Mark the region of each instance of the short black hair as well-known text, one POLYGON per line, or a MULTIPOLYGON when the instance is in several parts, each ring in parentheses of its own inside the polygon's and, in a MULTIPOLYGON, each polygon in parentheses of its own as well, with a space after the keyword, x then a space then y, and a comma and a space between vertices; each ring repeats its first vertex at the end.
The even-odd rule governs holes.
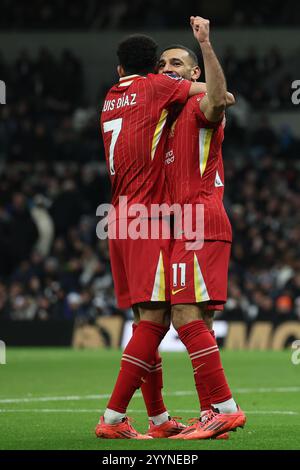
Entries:
POLYGON ((199 64, 197 56, 194 51, 193 51, 187 47, 180 44, 171 44, 171 45, 163 49, 162 53, 168 50, 175 49, 181 49, 187 51, 195 66, 198 66, 199 64))
POLYGON ((145 74, 153 72, 158 58, 158 45, 151 37, 141 34, 135 34, 127 37, 120 42, 118 46, 117 53, 120 65, 123 67, 126 74, 145 74))

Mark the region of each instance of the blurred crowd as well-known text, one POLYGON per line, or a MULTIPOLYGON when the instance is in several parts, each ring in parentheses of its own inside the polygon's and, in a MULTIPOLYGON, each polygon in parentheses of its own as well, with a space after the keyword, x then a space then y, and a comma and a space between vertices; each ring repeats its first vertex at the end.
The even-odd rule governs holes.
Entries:
MULTIPOLYGON (((71 51, 64 51, 60 57, 54 58, 49 51, 43 48, 35 60, 24 50, 16 62, 8 64, 2 56, 0 60, 0 76, 14 84, 6 105, 0 108, 0 318, 49 320, 53 318, 76 318, 80 321, 93 321, 97 316, 120 314, 130 316, 130 311, 121 312, 117 309, 114 296, 107 243, 96 238, 96 207, 110 199, 110 185, 105 166, 103 149, 99 132, 99 101, 97 108, 86 105, 84 97, 84 75, 80 61, 71 51), (59 85, 53 81, 58 70, 61 78, 59 85)), ((282 67, 283 59, 277 50, 273 50, 260 62, 251 52, 242 60, 236 59, 234 51, 227 51, 223 60, 230 88, 237 94, 238 104, 228 112, 224 149, 226 180, 225 204, 233 226, 234 239, 229 280, 229 296, 225 313, 227 317, 251 319, 286 318, 300 318, 300 160, 300 143, 287 126, 275 131, 265 115, 252 121, 253 108, 259 101, 254 99, 256 87, 246 89, 245 82, 253 83, 253 70, 258 84, 282 67)), ((279 99, 276 91, 271 99, 279 99)))
MULTIPOLYGON (((79 58, 71 51, 67 49, 63 50, 60 56, 55 56, 45 47, 41 47, 37 55, 33 56, 27 49, 21 50, 17 58, 13 61, 9 60, 0 49, 0 79, 7 83, 7 97, 6 102, 16 107, 14 114, 21 118, 23 127, 22 132, 26 143, 29 130, 38 134, 36 142, 48 138, 47 131, 64 119, 62 127, 62 138, 71 131, 67 118, 74 110, 78 110, 76 116, 79 126, 91 115, 87 110, 88 105, 85 95, 85 79, 83 67, 79 58), (35 114, 39 124, 44 124, 36 129, 29 129, 29 123, 27 117, 35 114)), ((245 55, 241 56, 237 54, 236 48, 232 46, 225 49, 220 58, 226 77, 229 89, 235 93, 239 92, 257 110, 269 109, 274 110, 296 109, 291 100, 292 90, 292 84, 300 67, 300 60, 298 52, 285 58, 277 47, 273 47, 263 55, 259 54, 256 47, 250 47, 245 55)), ((98 94, 100 101, 109 84, 105 87, 101 84, 98 94)), ((87 128, 86 132, 92 133, 92 128, 87 128)), ((65 151, 61 145, 58 151, 65 151)), ((53 150, 49 146, 48 153, 53 150)), ((200 79, 205 79, 204 73, 200 79)), ((202 70, 201 57, 199 57, 202 70)))
POLYGON ((293 0, 288 0, 284 2, 277 0, 254 0, 250 3, 244 3, 237 0, 228 0, 221 2, 211 2, 207 0, 187 0, 183 2, 179 0, 170 0, 162 2, 158 0, 110 0, 99 2, 95 0, 73 0, 72 2, 60 0, 31 0, 30 4, 19 0, 2 0, 1 5, 0 29, 15 30, 74 29, 72 30, 131 28, 137 26, 137 19, 140 28, 150 27, 155 28, 174 28, 182 26, 182 19, 187 18, 192 14, 200 13, 203 17, 214 18, 214 25, 235 27, 274 26, 280 26, 284 25, 295 26, 300 25, 300 11, 299 4, 293 0))
POLYGON ((2 170, 0 181, 0 279, 0 318, 25 319, 41 319, 82 317, 86 320, 97 315, 113 314, 116 310, 111 278, 107 242, 98 240, 96 234, 97 219, 95 215, 97 206, 109 196, 108 182, 103 166, 98 162, 82 164, 68 162, 53 163, 42 161, 34 163, 19 162, 2 170))
POLYGON ((227 317, 236 318, 267 320, 274 318, 300 319, 300 179, 300 167, 299 163, 300 143, 295 141, 285 148, 274 132, 275 141, 269 148, 266 141, 264 146, 255 139, 258 132, 252 135, 253 143, 242 156, 240 160, 225 159, 226 179, 226 205, 232 223, 234 235, 230 268, 228 299, 225 313, 227 317))
POLYGON ((66 49, 62 51, 60 57, 54 57, 52 53, 45 47, 40 47, 38 54, 34 58, 27 49, 22 49, 17 58, 13 61, 7 59, 4 52, 0 50, 0 78, 7 83, 7 102, 11 104, 22 104, 25 100, 34 106, 34 110, 42 114, 44 111, 49 112, 65 113, 77 107, 83 100, 84 78, 81 61, 70 50, 66 49))
POLYGON ((287 109, 296 110, 291 100, 292 88, 291 90, 292 83, 298 75, 297 71, 300 67, 300 60, 298 52, 288 57, 282 55, 279 49, 276 47, 271 48, 268 52, 263 55, 258 55, 256 47, 249 47, 247 53, 240 58, 235 47, 228 47, 224 52, 221 58, 221 62, 225 73, 229 89, 236 93, 237 92, 241 93, 254 109, 283 110, 287 109))

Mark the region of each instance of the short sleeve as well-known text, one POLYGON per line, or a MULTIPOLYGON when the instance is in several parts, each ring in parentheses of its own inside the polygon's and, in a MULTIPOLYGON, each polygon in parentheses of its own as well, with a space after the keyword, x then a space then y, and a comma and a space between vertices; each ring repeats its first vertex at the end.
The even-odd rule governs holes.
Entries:
POLYGON ((194 102, 193 105, 193 110, 196 117, 199 123, 201 123, 201 126, 204 127, 214 128, 214 129, 218 128, 223 121, 224 117, 222 115, 222 118, 218 121, 212 122, 214 121, 209 121, 201 110, 200 107, 200 103, 203 98, 206 94, 202 93, 192 98, 194 102))
POLYGON ((159 103, 162 107, 167 107, 175 103, 180 103, 182 104, 186 102, 189 96, 190 86, 191 88, 191 82, 182 78, 175 74, 157 74, 159 75, 150 74, 148 77, 152 80, 154 87, 156 96, 159 103))

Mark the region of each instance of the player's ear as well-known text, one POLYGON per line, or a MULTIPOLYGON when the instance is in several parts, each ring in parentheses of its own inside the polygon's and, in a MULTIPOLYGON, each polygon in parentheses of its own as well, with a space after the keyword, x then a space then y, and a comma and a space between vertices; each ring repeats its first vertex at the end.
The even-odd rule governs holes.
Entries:
POLYGON ((199 78, 201 74, 201 70, 199 66, 194 66, 196 67, 193 67, 192 71, 192 75, 191 77, 192 81, 197 81, 199 78))
POLYGON ((123 77, 125 76, 125 72, 123 67, 120 65, 118 65, 117 68, 117 70, 119 77, 123 77))

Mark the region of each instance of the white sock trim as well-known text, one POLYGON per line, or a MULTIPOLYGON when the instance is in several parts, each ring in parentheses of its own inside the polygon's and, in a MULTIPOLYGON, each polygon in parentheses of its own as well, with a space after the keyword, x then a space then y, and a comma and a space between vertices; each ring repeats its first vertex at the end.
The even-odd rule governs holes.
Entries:
POLYGON ((159 415, 153 417, 149 417, 149 418, 154 424, 155 425, 160 425, 169 420, 169 414, 166 410, 166 412, 162 413, 159 415))
POLYGON ((121 422, 124 417, 125 419, 126 414, 117 412, 117 411, 107 408, 104 413, 104 422, 107 424, 116 424, 121 422))
POLYGON ((239 410, 238 409, 237 405, 233 398, 232 398, 228 400, 227 401, 212 405, 213 407, 218 409, 220 413, 235 413, 239 410))

